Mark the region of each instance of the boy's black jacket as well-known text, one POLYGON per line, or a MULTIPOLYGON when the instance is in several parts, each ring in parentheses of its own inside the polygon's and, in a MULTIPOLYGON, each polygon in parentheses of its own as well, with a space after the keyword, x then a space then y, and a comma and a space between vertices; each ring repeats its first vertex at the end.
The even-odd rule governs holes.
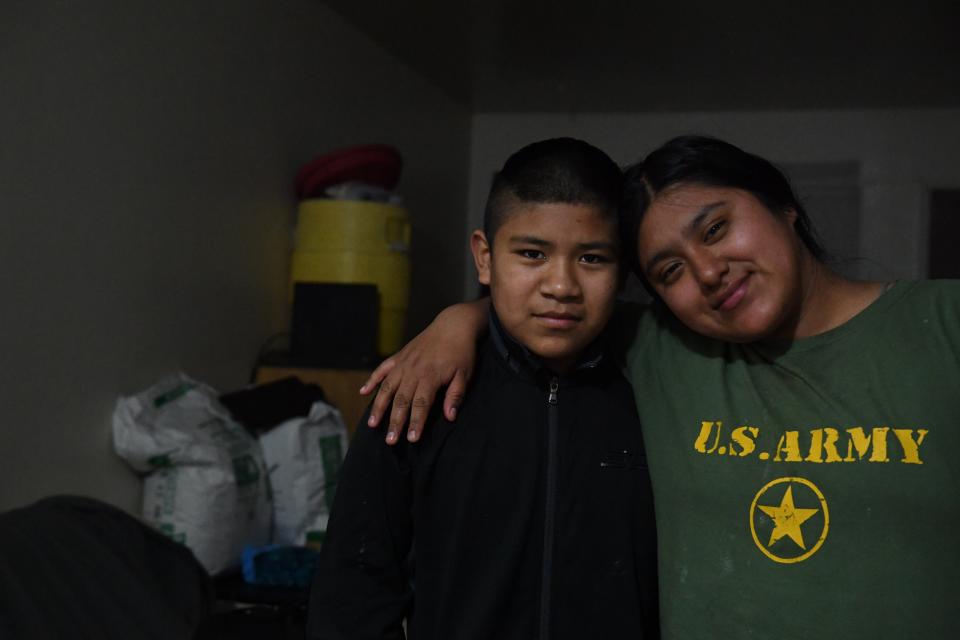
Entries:
POLYGON ((568 375, 557 378, 536 364, 518 344, 503 338, 494 320, 490 337, 481 345, 473 381, 455 423, 447 422, 435 406, 419 444, 387 446, 382 432, 359 425, 342 470, 330 522, 310 598, 308 638, 327 639, 404 638, 401 620, 408 617, 408 636, 414 639, 515 639, 649 638, 657 636, 655 536, 652 496, 632 389, 609 358, 593 358, 568 375))

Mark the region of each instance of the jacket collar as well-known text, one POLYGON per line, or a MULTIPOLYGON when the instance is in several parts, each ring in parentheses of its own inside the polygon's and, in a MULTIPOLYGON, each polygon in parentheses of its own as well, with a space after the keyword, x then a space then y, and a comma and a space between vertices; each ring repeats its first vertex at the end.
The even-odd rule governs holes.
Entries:
MULTIPOLYGON (((503 327, 491 303, 489 315, 489 333, 492 344, 495 350, 503 359, 511 370, 517 373, 528 372, 533 374, 550 373, 549 369, 541 359, 512 337, 503 327)), ((571 371, 575 372, 596 368, 603 359, 603 334, 586 347, 577 364, 571 371)))

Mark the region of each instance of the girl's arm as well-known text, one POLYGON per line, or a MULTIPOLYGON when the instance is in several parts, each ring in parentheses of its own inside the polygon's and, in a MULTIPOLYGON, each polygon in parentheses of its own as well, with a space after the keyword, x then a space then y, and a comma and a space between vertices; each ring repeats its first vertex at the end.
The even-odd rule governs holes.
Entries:
POLYGON ((450 421, 454 420, 474 368, 476 352, 476 340, 486 332, 489 306, 489 299, 485 299, 454 305, 443 310, 428 327, 398 352, 379 365, 360 389, 360 394, 369 395, 379 383, 379 389, 371 407, 368 425, 373 428, 380 424, 392 402, 386 439, 389 444, 396 443, 404 424, 409 420, 407 439, 412 442, 418 440, 428 414, 440 387, 447 385, 443 407, 444 416, 450 421))

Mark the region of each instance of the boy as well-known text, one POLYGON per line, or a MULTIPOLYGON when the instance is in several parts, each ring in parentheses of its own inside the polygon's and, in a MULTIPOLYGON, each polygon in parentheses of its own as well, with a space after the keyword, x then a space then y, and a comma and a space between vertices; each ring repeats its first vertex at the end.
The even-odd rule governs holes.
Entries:
POLYGON ((491 297, 490 333, 481 347, 472 386, 453 427, 434 409, 420 443, 388 446, 377 431, 359 428, 345 462, 310 601, 308 638, 404 638, 403 620, 412 639, 650 638, 656 635, 654 520, 646 463, 631 389, 602 349, 600 335, 611 314, 623 271, 618 212, 622 174, 605 153, 577 139, 553 139, 529 145, 511 156, 493 181, 482 230, 472 233, 471 244, 481 284, 489 285, 491 297))

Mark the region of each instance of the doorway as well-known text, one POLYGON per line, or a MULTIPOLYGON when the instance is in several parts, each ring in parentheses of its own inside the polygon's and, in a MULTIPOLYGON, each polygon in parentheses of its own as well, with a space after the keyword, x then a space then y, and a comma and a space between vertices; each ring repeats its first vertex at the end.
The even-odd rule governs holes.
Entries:
POLYGON ((930 192, 930 217, 928 255, 928 278, 960 278, 960 190, 935 189, 930 192))

